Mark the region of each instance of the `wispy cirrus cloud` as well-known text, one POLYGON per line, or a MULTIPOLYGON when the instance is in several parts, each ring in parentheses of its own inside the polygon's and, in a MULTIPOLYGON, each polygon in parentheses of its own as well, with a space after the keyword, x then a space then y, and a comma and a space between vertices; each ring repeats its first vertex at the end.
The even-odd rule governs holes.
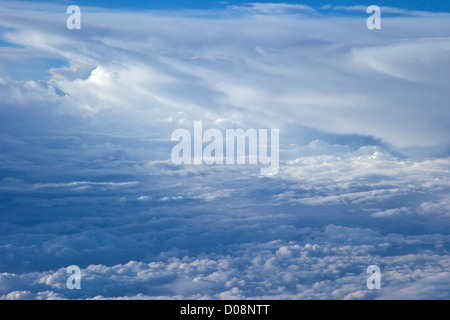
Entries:
MULTIPOLYGON (((435 12, 414 10, 410 10, 404 9, 388 6, 381 6, 380 8, 383 13, 401 15, 405 16, 426 17, 449 17, 450 13, 446 12, 435 12)), ((327 5, 322 7, 322 9, 327 10, 341 11, 356 12, 366 12, 368 7, 369 6, 358 5, 348 6, 338 5, 332 6, 334 5, 327 5)))

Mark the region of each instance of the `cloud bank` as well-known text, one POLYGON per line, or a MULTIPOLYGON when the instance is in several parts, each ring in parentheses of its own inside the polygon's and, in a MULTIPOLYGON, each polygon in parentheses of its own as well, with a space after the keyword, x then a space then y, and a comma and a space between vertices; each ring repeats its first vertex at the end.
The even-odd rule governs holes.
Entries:
POLYGON ((334 16, 304 5, 256 4, 227 7, 221 10, 131 12, 82 7, 82 30, 67 30, 65 7, 4 1, 0 8, 0 35, 5 45, 0 47, 0 291, 1 299, 179 299, 183 298, 238 299, 449 299, 449 221, 450 197, 449 120, 450 22, 446 14, 384 17, 382 30, 367 30, 365 16, 334 16), (170 160, 170 133, 177 128, 191 129, 197 119, 212 128, 280 128, 281 168, 275 177, 261 177, 256 166, 175 166, 170 160), (367 265, 379 264, 383 277, 382 290, 370 291, 365 287, 367 265), (75 264, 82 268, 82 290, 67 290, 65 267, 75 264))

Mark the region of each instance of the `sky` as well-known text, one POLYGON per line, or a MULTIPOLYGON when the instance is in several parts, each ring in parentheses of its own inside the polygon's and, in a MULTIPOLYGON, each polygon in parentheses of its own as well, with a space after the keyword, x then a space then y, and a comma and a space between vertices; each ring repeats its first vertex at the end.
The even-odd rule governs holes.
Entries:
POLYGON ((450 5, 444 1, 381 1, 381 30, 369 30, 366 25, 368 1, 241 2, 135 1, 1 1, 0 14, 0 299, 450 299, 450 125, 450 81, 450 5), (202 121, 204 129, 280 129, 280 167, 276 175, 261 176, 259 165, 178 165, 171 162, 172 132, 180 127, 193 132, 194 121, 202 121), (381 290, 369 290, 366 285, 368 265, 379 265, 382 277, 381 290), (81 7, 81 29, 68 30, 66 8, 73 3, 81 7), (66 287, 68 265, 81 268, 81 290, 66 287))
MULTIPOLYGON (((309 0, 299 1, 293 0, 277 1, 271 0, 251 1, 233 0, 229 1, 187 0, 169 0, 165 1, 145 0, 97 0, 93 1, 85 0, 49 0, 44 3, 58 4, 66 6, 72 5, 87 6, 92 6, 104 8, 137 9, 145 8, 146 9, 208 9, 223 8, 232 5, 241 5, 251 3, 261 3, 265 4, 269 3, 302 4, 317 8, 328 5, 337 6, 351 6, 358 5, 369 6, 375 4, 375 1, 335 0, 309 0)), ((404 9, 413 10, 439 12, 449 12, 450 8, 450 4, 445 1, 440 1, 436 0, 426 1, 388 0, 378 0, 375 5, 382 6, 386 6, 404 9)), ((42 3, 42 1, 28 1, 31 2, 42 3)))

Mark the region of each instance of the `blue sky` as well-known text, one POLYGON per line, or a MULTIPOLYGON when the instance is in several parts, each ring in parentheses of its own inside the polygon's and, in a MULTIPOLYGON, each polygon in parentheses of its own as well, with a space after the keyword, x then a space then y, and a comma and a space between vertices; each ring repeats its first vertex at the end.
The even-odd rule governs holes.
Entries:
POLYGON ((188 2, 142 3, 126 1, 38 3, 13 1, 0 3, 0 299, 155 299, 159 298, 218 299, 448 299, 450 290, 450 192, 449 124, 450 24, 448 3, 429 1, 382 1, 382 30, 367 30, 365 2, 304 2, 300 5, 235 2, 217 5, 188 2), (278 174, 264 177, 256 165, 175 165, 171 160, 171 133, 178 128, 193 130, 194 121, 203 121, 204 129, 280 129, 280 166, 278 174), (78 3, 82 10, 82 30, 66 29, 66 5, 78 3), (373 264, 381 266, 382 290, 368 290, 366 268, 373 264), (82 270, 82 290, 68 290, 66 268, 77 264, 82 270))
MULTIPOLYGON (((68 6, 72 4, 76 4, 81 6, 86 5, 110 8, 136 8, 159 9, 175 9, 179 8, 196 9, 201 9, 220 8, 229 5, 236 5, 248 3, 252 3, 252 1, 211 1, 204 0, 198 1, 173 0, 165 1, 140 1, 134 0, 130 1, 126 0, 102 0, 90 1, 76 0, 72 1, 66 0, 56 0, 52 1, 44 1, 48 3, 55 3, 68 6)), ((265 0, 263 1, 253 1, 261 3, 274 3, 305 4, 315 8, 319 8, 325 5, 335 5, 344 6, 363 5, 368 6, 374 4, 381 6, 388 6, 412 10, 418 10, 440 12, 450 12, 450 4, 445 1, 439 1, 435 0, 431 1, 414 1, 396 0, 362 1, 346 0, 339 1, 325 0, 316 0, 294 1, 290 0, 282 1, 277 1, 265 0)))

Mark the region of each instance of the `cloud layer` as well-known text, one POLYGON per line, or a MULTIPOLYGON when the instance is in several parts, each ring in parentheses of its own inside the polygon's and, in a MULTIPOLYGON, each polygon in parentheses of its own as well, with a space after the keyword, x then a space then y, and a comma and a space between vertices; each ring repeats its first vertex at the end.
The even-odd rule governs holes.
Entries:
POLYGON ((131 12, 82 7, 82 30, 67 30, 64 7, 5 1, 0 8, 1 38, 9 45, 0 47, 0 297, 4 299, 201 298, 224 299, 262 298, 295 299, 449 299, 450 201, 449 116, 450 21, 446 14, 384 17, 382 30, 367 30, 366 15, 337 17, 304 5, 258 4, 228 7, 222 10, 131 12), (170 133, 177 128, 192 129, 194 120, 202 120, 205 128, 280 128, 281 162, 279 175, 262 178, 256 166, 176 166, 170 160, 170 133), (382 290, 371 291, 366 288, 366 267, 374 263, 382 267, 382 290), (82 268, 82 290, 67 290, 65 267, 75 264, 82 268))

